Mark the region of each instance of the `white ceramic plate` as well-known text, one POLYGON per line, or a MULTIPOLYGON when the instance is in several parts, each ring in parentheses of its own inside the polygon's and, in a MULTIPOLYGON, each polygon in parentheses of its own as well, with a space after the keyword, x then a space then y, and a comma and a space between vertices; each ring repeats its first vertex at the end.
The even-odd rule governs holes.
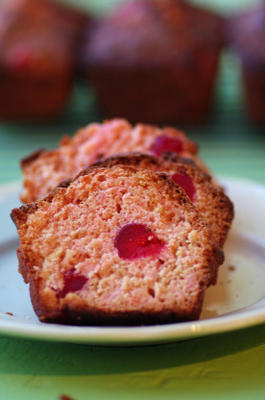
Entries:
POLYGON ((201 319, 195 322, 191 322, 143 327, 79 327, 40 323, 34 313, 30 301, 28 290, 17 271, 16 248, 18 244, 16 231, 9 217, 10 210, 19 204, 18 200, 19 184, 0 186, 0 333, 4 334, 29 338, 59 341, 111 345, 121 345, 157 343, 180 340, 243 328, 265 322, 265 230, 264 226, 265 218, 265 188, 254 183, 223 178, 222 182, 235 204, 236 216, 225 250, 227 260, 220 270, 218 284, 207 291, 201 319))

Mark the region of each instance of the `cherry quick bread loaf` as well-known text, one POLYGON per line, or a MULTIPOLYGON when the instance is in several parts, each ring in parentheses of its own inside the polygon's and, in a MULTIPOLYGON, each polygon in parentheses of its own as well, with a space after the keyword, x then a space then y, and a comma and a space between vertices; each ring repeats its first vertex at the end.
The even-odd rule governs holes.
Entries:
POLYGON ((223 254, 213 237, 211 231, 185 191, 166 174, 126 165, 106 165, 90 168, 82 173, 72 181, 59 186, 45 198, 36 202, 13 210, 12 217, 17 227, 20 239, 18 253, 20 269, 25 281, 29 283, 32 303, 40 321, 70 324, 103 325, 128 325, 153 324, 192 320, 199 318, 205 289, 216 281, 217 268, 223 261, 223 254))
POLYGON ((182 156, 193 158, 198 164, 203 165, 197 156, 197 145, 192 141, 183 133, 176 129, 170 127, 160 128, 155 126, 139 124, 133 126, 125 120, 121 119, 108 120, 102 124, 96 123, 90 124, 86 127, 78 131, 72 138, 66 137, 62 139, 60 147, 55 150, 47 151, 41 150, 36 152, 23 160, 21 164, 24 177, 24 188, 21 199, 25 204, 44 197, 57 185, 64 179, 73 179, 82 169, 95 162, 106 157, 119 153, 134 151, 138 151, 155 155, 159 157, 165 152, 170 152, 178 154, 182 156))

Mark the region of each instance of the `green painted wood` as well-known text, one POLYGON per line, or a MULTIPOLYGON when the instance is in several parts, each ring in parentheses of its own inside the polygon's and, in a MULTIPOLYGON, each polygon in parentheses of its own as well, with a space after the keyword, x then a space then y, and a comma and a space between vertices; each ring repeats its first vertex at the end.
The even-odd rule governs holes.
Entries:
MULTIPOLYGON (((174 399, 204 399, 263 400, 265 396, 265 325, 235 332, 160 346, 125 348, 100 348, 82 345, 38 342, 0 336, 0 400, 14 399, 18 400, 59 400, 60 394, 67 394, 77 400, 107 400, 156 399, 161 400, 174 399)), ((254 180, 265 184, 265 127, 254 127, 246 117, 244 110, 241 84, 237 60, 228 52, 223 57, 217 91, 216 102, 211 119, 201 127, 182 127, 201 145, 201 155, 210 166, 214 173, 224 175, 254 180)), ((95 105, 92 91, 83 83, 78 83, 67 112, 55 121, 38 124, 14 124, 0 123, 0 183, 21 179, 19 167, 19 160, 35 149, 44 147, 49 148, 55 147, 63 134, 73 134, 76 129, 94 120, 102 119, 95 105)), ((250 0, 196 0, 225 12, 236 9, 240 5, 253 2, 250 0)), ((96 12, 102 12, 116 0, 66 0, 77 6, 83 6, 96 12)))
POLYGON ((0 399, 58 399, 62 393, 70 395, 76 400, 97 399, 103 400, 132 399, 219 399, 264 399, 265 384, 264 379, 264 368, 265 346, 264 339, 265 325, 247 330, 160 346, 154 346, 139 348, 120 348, 96 347, 80 345, 34 342, 23 340, 0 338, 0 353, 9 355, 0 358, 0 399))

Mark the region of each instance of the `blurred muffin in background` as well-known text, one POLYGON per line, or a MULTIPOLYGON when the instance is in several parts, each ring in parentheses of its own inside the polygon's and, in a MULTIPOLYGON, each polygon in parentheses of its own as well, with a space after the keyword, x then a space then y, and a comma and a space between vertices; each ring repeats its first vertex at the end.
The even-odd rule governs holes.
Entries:
POLYGON ((0 118, 12 120, 35 120, 53 117, 62 111, 68 100, 71 93, 75 66, 75 53, 77 52, 80 39, 88 20, 86 16, 49 0, 2 0, 0 4, 0 89, 1 93, 0 104, 0 118))
POLYGON ((105 115, 110 117, 118 115, 136 121, 159 123, 200 123, 207 117, 211 105, 220 51, 223 45, 223 19, 209 11, 190 4, 183 0, 132 0, 121 4, 109 15, 98 21, 92 28, 84 50, 88 76, 91 80, 96 92, 99 103, 105 115))
POLYGON ((232 18, 229 23, 230 38, 233 46, 240 58, 242 66, 242 73, 244 81, 248 114, 253 121, 257 123, 265 123, 265 1, 262 1, 254 6, 252 9, 248 10, 243 13, 232 18))

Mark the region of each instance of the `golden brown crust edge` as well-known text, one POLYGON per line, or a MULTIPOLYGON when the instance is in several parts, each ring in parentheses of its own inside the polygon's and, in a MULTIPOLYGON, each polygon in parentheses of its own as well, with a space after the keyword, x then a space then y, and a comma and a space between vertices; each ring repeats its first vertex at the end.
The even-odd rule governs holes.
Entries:
POLYGON ((47 151, 44 149, 37 149, 37 150, 33 152, 27 156, 22 159, 21 159, 20 163, 22 170, 27 166, 36 160, 43 154, 47 151))

